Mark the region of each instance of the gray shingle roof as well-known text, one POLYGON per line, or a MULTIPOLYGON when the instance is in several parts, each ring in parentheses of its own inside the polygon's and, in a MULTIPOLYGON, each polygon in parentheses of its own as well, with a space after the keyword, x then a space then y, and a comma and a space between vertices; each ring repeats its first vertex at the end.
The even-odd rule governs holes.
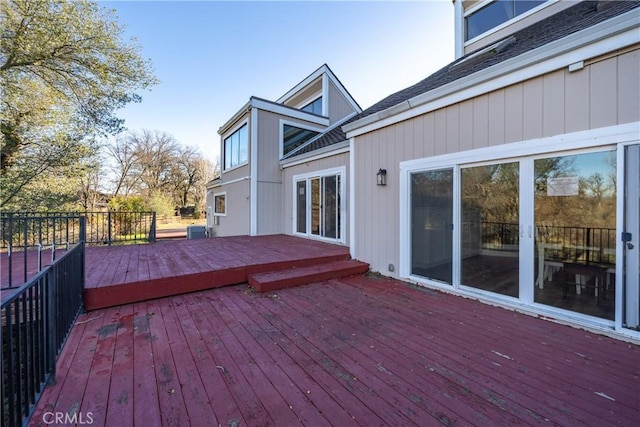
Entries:
MULTIPOLYGON (((584 1, 519 31, 502 40, 506 41, 501 49, 495 49, 472 58, 476 52, 470 53, 449 64, 423 80, 409 87, 390 95, 344 123, 349 123, 387 109, 417 96, 488 68, 532 50, 540 47, 639 7, 640 1, 633 0, 600 2, 596 1, 584 1)), ((304 149, 299 151, 295 156, 344 141, 347 137, 340 127, 328 132, 304 149)))

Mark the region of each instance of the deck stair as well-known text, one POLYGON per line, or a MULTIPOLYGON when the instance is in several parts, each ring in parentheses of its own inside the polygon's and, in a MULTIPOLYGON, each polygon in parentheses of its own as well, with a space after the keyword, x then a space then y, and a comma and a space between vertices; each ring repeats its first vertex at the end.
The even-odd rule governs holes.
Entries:
POLYGON ((321 263, 305 267, 277 271, 252 274, 248 276, 248 283, 261 293, 269 292, 310 283, 362 274, 368 272, 369 264, 354 260, 341 260, 325 263, 321 263))

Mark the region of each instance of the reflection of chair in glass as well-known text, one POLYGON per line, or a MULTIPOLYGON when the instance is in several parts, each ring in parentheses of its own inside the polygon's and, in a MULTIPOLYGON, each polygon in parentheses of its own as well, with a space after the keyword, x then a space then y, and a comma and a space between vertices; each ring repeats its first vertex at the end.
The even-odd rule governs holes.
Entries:
POLYGON ((538 243, 537 245, 538 263, 538 272, 536 281, 536 285, 542 290, 544 287, 545 281, 552 281, 555 275, 562 267, 562 263, 557 261, 558 257, 557 252, 562 249, 562 245, 538 243))
POLYGON ((582 295, 583 291, 596 297, 597 305, 601 299, 606 299, 606 282, 607 268, 596 265, 588 265, 579 263, 563 262, 564 281, 563 292, 563 299, 567 299, 569 289, 575 287, 576 295, 582 295))

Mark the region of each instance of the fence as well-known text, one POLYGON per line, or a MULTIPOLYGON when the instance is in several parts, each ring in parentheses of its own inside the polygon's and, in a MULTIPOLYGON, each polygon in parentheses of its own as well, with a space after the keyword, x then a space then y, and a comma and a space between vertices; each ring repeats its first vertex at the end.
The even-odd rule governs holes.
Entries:
POLYGON ((102 244, 107 245, 129 243, 143 243, 154 242, 156 237, 156 212, 138 212, 108 211, 104 212, 39 213, 35 212, 3 213, 0 216, 2 223, 0 230, 0 247, 4 248, 20 246, 37 247, 38 243, 47 246, 54 244, 58 246, 77 243, 80 237, 79 217, 85 217, 84 240, 86 244, 102 244))
POLYGON ((51 265, 46 267, 2 302, 1 309, 3 347, 2 352, 2 383, 0 388, 2 392, 2 425, 8 427, 26 424, 46 384, 55 374, 55 363, 65 341, 83 305, 84 273, 84 242, 81 240, 51 265))
POLYGON ((7 270, 2 276, 1 286, 5 288, 24 283, 34 273, 41 270, 43 264, 55 261, 57 254, 80 241, 93 245, 129 244, 154 242, 156 237, 156 212, 128 212, 110 211, 108 212, 59 213, 4 213, 0 215, 0 246, 3 268, 7 270))

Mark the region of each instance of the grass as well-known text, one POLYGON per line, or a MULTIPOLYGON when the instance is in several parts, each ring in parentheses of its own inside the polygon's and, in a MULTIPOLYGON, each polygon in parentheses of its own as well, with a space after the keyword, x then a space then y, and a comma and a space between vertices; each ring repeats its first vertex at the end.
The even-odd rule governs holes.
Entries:
POLYGON ((190 225, 206 225, 206 218, 195 219, 191 218, 186 218, 182 219, 178 217, 170 217, 165 219, 161 218, 157 219, 156 229, 159 230, 179 228, 185 228, 190 225))

